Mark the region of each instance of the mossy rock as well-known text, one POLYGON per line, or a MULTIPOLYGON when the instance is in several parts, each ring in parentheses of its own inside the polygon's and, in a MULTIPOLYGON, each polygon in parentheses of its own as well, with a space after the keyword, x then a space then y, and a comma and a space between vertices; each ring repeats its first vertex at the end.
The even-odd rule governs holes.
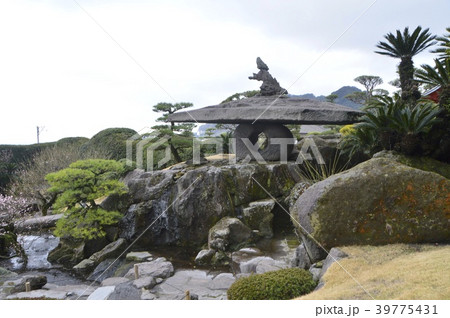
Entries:
POLYGON ((276 271, 267 272, 262 274, 256 274, 246 277, 240 278, 229 287, 227 294, 229 300, 286 300, 310 293, 316 287, 316 283, 313 279, 312 274, 308 271, 298 268, 290 268, 276 271))
POLYGON ((17 240, 17 235, 13 232, 14 228, 13 224, 5 224, 4 226, 0 225, 0 256, 10 256, 8 255, 11 249, 16 249, 18 245, 17 240))
POLYGON ((446 243, 450 242, 450 181, 439 174, 416 169, 386 158, 373 158, 349 170, 333 176, 315 184, 306 190, 299 198, 291 210, 291 215, 300 224, 298 228, 303 234, 306 247, 310 256, 319 250, 315 244, 307 239, 306 232, 312 235, 326 250, 336 246, 369 244, 376 245, 398 243, 434 243, 439 242, 446 243))
POLYGON ((372 156, 375 158, 384 158, 396 161, 405 165, 418 169, 431 172, 434 172, 450 180, 450 164, 445 163, 434 159, 429 157, 421 157, 407 156, 398 153, 394 151, 382 151, 372 156))
POLYGON ((67 240, 61 240, 58 246, 54 250, 50 251, 47 258, 50 263, 60 264, 66 267, 70 268, 78 263, 85 258, 84 253, 85 244, 80 241, 75 241, 71 242, 67 240))
MULTIPOLYGON (((7 268, 0 267, 0 279, 3 279, 17 276, 19 274, 17 274, 6 269, 7 268)), ((0 287, 3 283, 4 282, 0 282, 0 287)))

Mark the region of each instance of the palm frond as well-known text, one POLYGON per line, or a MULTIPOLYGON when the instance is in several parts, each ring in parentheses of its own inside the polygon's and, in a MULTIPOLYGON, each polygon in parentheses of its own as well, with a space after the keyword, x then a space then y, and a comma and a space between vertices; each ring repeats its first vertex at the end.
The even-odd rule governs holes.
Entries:
POLYGON ((442 61, 450 58, 450 27, 446 28, 446 30, 448 33, 436 38, 437 42, 438 40, 439 47, 431 52, 434 53, 438 53, 439 55, 439 59, 442 61))
POLYGON ((410 34, 409 29, 407 26, 403 31, 403 34, 400 30, 396 30, 396 34, 389 33, 384 36, 387 42, 380 42, 375 46, 382 51, 375 51, 375 53, 386 55, 397 58, 406 57, 411 57, 421 52, 427 48, 437 43, 435 40, 436 37, 430 33, 428 28, 423 30, 421 26, 419 26, 410 34))
POLYGON ((436 86, 438 85, 445 86, 449 84, 450 74, 450 59, 445 59, 447 60, 442 61, 438 59, 434 59, 435 65, 434 67, 427 65, 421 65, 421 69, 416 70, 416 81, 420 83, 433 85, 436 86))

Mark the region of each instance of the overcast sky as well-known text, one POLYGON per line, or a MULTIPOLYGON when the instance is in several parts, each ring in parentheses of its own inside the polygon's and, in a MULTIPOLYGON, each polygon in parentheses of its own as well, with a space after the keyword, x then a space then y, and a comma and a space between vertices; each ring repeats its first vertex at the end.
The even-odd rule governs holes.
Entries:
MULTIPOLYGON (((234 93, 259 88, 261 83, 247 79, 256 69, 256 57, 260 56, 283 87, 293 94, 313 93, 327 95, 344 85, 359 85, 352 80, 362 74, 381 76, 386 83, 396 77, 396 60, 373 53, 376 43, 383 39, 383 35, 408 26, 413 29, 418 25, 429 27, 432 33, 442 35, 449 26, 450 0, 338 0, 271 0, 184 1, 168 0, 0 0, 0 144, 27 144, 36 142, 36 126, 46 126, 41 135, 41 142, 53 141, 70 136, 91 137, 100 130, 111 127, 128 127, 138 131, 152 125, 158 116, 151 111, 152 106, 160 102, 193 102, 196 108, 216 104, 234 93)), ((415 58, 415 64, 431 63, 432 55, 426 51, 415 58)), ((393 87, 387 84, 382 87, 391 91, 393 87)))

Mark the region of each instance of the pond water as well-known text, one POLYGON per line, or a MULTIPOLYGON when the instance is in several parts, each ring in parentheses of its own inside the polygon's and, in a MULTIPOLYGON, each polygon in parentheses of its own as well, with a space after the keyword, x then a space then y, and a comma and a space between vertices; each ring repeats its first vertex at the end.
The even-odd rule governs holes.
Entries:
MULTIPOLYGON (((22 246, 28 258, 26 266, 20 257, 16 257, 0 261, 0 267, 6 268, 19 274, 19 277, 25 275, 46 275, 48 284, 61 286, 61 288, 70 288, 75 285, 82 286, 93 286, 94 290, 99 284, 79 278, 71 272, 57 265, 53 265, 47 261, 48 253, 58 245, 60 239, 50 234, 41 234, 39 235, 18 235, 18 241, 22 246)), ((212 279, 222 273, 233 273, 230 266, 219 267, 203 266, 197 266, 194 261, 197 251, 173 247, 160 247, 147 250, 156 257, 164 257, 174 265, 176 275, 175 275, 165 284, 158 285, 159 291, 157 299, 172 299, 177 293, 168 292, 166 284, 172 286, 177 282, 182 284, 178 288, 186 288, 200 295, 202 299, 226 299, 226 290, 219 291, 207 289, 205 282, 212 285, 212 279), (185 280, 190 282, 191 286, 183 285, 185 280), (199 286, 195 283, 199 278, 199 286), (204 280, 204 285, 200 284, 204 280)), ((291 231, 285 232, 276 232, 274 238, 261 240, 256 246, 259 249, 267 256, 279 261, 283 261, 289 264, 292 257, 298 244, 295 236, 291 231)), ((50 287, 54 289, 58 287, 50 287)))

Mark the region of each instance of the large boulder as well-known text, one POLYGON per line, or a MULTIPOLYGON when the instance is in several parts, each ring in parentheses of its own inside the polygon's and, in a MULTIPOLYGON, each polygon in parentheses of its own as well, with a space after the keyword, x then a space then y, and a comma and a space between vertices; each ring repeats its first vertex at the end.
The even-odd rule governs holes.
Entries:
POLYGON ((109 258, 115 258, 120 256, 123 251, 127 248, 127 243, 125 239, 121 238, 119 238, 119 239, 107 245, 101 250, 93 254, 88 258, 93 261, 97 264, 109 258))
POLYGON ((57 247, 49 252, 47 259, 50 263, 54 263, 61 264, 68 267, 71 267, 77 264, 85 258, 85 243, 81 241, 71 241, 67 239, 61 239, 57 247))
POLYGON ((84 259, 88 258, 101 250, 106 246, 112 242, 105 237, 88 240, 84 240, 79 239, 75 240, 71 238, 61 238, 57 247, 49 252, 49 254, 47 258, 49 262, 63 265, 65 267, 71 268, 78 263, 84 259))
POLYGON ((269 193, 276 198, 281 198, 287 196, 294 185, 302 180, 299 166, 294 163, 284 164, 261 165, 257 164, 236 164, 221 166, 204 166, 196 168, 173 169, 151 172, 136 170, 130 173, 124 180, 128 187, 131 203, 122 220, 120 226, 122 230, 121 236, 129 240, 135 240, 145 229, 145 233, 136 243, 142 247, 147 247, 153 245, 173 245, 199 247, 206 243, 209 229, 224 217, 235 217, 251 202, 269 198, 269 193))
POLYGON ((195 263, 198 265, 206 265, 210 264, 212 258, 216 252, 215 250, 211 249, 202 249, 197 255, 195 259, 195 263))
POLYGON ((97 277, 102 274, 100 273, 110 267, 109 265, 113 263, 115 258, 119 257, 123 251, 127 248, 127 243, 125 239, 121 238, 107 245, 101 250, 93 254, 87 259, 82 260, 82 261, 73 267, 73 270, 79 274, 86 275, 96 268, 96 274, 90 279, 97 280, 97 277), (103 263, 103 265, 98 268, 95 267, 103 263), (105 261, 109 259, 106 263, 105 261))
POLYGON ((299 198, 291 210, 291 214, 298 228, 312 262, 325 258, 323 252, 316 242, 326 249, 338 246, 358 244, 369 244, 374 245, 396 243, 430 243, 450 241, 450 228, 449 224, 450 212, 449 198, 450 194, 450 181, 439 174, 416 169, 386 158, 373 158, 346 171, 332 176, 308 188, 299 198), (308 232, 315 240, 309 238, 308 232))
POLYGON ((260 200, 262 201, 251 202, 248 207, 243 209, 243 217, 245 223, 253 230, 257 230, 263 237, 270 238, 273 236, 272 225, 272 220, 274 215, 271 213, 275 205, 275 201, 272 199, 260 200))
POLYGON ((125 260, 121 259, 106 259, 98 264, 92 272, 87 278, 87 280, 92 281, 101 282, 106 279, 112 277, 119 268, 125 264, 125 260))
MULTIPOLYGON (((153 261, 149 262, 145 262, 139 263, 135 265, 138 269, 139 278, 144 277, 152 277, 156 279, 159 278, 165 279, 173 275, 174 271, 174 268, 171 262, 167 261, 165 258, 161 257, 153 261)), ((125 276, 124 278, 133 279, 135 275, 135 268, 131 268, 125 276)))
POLYGON ((232 218, 226 217, 222 219, 215 225, 209 230, 208 245, 209 249, 211 249, 220 251, 235 250, 241 245, 246 243, 251 237, 252 233, 251 229, 246 226, 237 218, 232 218))

